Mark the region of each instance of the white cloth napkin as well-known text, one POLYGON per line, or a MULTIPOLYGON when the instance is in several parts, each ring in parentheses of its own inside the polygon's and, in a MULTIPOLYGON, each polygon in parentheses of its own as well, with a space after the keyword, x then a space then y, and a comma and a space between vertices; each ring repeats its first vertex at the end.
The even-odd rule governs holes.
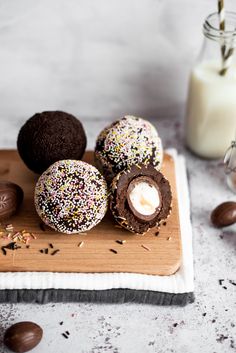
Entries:
POLYGON ((190 206, 185 161, 183 156, 177 154, 177 150, 170 149, 166 151, 174 158, 176 170, 177 189, 179 204, 179 210, 181 230, 182 246, 182 263, 179 270, 175 274, 168 276, 149 275, 143 274, 121 273, 64 273, 42 272, 0 272, 0 289, 69 289, 92 290, 103 290, 115 288, 121 288, 156 291, 172 293, 180 293, 193 292, 194 286, 192 239, 192 231, 190 219, 190 206))

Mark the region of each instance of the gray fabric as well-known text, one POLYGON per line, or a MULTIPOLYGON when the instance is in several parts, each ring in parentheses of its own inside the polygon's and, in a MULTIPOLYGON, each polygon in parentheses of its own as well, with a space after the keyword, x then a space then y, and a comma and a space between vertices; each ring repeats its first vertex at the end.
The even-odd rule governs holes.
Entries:
POLYGON ((51 302, 81 302, 122 303, 131 302, 148 304, 159 305, 176 305, 183 306, 194 301, 194 293, 186 293, 178 294, 139 290, 123 289, 97 290, 98 291, 86 290, 54 289, 38 290, 20 289, 18 290, 0 290, 0 303, 18 303, 22 302, 27 303, 36 303, 45 304, 51 302))

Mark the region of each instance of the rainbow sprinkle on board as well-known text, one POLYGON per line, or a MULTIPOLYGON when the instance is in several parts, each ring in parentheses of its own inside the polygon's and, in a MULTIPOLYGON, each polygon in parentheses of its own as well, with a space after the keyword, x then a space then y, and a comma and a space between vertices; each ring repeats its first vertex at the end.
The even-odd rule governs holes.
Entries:
POLYGON ((87 231, 92 228, 100 222, 106 213, 108 204, 108 192, 106 182, 104 178, 95 167, 83 161, 71 160, 63 160, 55 163, 48 168, 40 177, 35 188, 35 206, 38 213, 44 223, 59 232, 70 234, 87 231))

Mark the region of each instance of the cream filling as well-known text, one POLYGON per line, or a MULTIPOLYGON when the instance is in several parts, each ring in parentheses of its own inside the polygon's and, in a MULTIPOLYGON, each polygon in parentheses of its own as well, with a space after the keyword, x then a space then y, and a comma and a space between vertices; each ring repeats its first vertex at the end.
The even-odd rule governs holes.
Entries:
POLYGON ((159 193, 155 186, 150 184, 146 182, 138 182, 133 188, 129 195, 131 203, 137 212, 145 216, 148 216, 154 214, 156 210, 160 205, 160 198, 159 193))

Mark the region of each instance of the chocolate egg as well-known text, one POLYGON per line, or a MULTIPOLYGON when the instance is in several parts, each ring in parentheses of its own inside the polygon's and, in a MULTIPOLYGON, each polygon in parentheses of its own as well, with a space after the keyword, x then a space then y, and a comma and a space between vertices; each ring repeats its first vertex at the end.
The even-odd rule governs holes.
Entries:
POLYGON ((14 183, 6 181, 0 181, 0 221, 9 218, 16 213, 21 204, 23 200, 23 195, 24 197, 23 191, 20 186, 14 183))
POLYGON ((32 349, 36 346, 38 345, 42 338, 43 332, 42 328, 38 325, 32 322, 24 321, 26 322, 20 322, 13 325, 7 329, 5 334, 4 337, 4 343, 8 348, 14 352, 19 353, 23 353, 28 351, 32 349))
POLYGON ((230 201, 226 202, 225 202, 219 205, 212 211, 211 216, 211 220, 214 226, 219 228, 222 227, 228 226, 234 224, 236 221, 236 202, 230 201))

